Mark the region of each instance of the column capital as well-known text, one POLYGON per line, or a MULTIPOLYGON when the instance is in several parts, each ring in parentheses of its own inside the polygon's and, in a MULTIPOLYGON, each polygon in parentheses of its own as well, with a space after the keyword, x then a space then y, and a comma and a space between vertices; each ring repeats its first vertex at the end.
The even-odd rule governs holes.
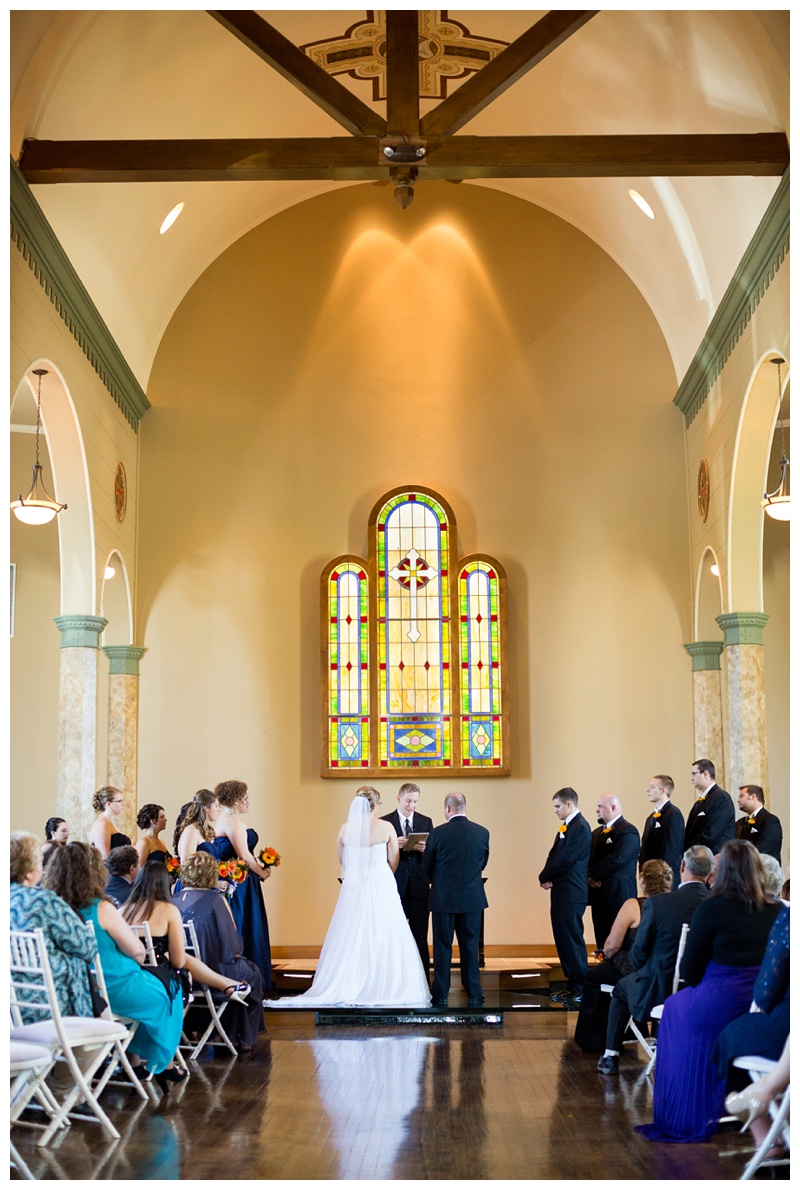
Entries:
POLYGON ((87 615, 66 615, 53 618, 54 622, 59 630, 61 637, 60 648, 81 647, 99 648, 99 637, 108 623, 106 619, 102 617, 87 615))
POLYGON ((694 641, 683 645, 692 658, 692 672, 720 670, 720 656, 724 645, 724 641, 694 641))
POLYGON ((109 675, 119 674, 139 676, 139 660, 146 651, 145 647, 132 646, 103 646, 103 650, 109 660, 109 675))
POLYGON ((717 615, 716 620, 723 632, 726 646, 748 644, 763 645, 763 629, 769 618, 769 614, 754 612, 736 612, 717 615))

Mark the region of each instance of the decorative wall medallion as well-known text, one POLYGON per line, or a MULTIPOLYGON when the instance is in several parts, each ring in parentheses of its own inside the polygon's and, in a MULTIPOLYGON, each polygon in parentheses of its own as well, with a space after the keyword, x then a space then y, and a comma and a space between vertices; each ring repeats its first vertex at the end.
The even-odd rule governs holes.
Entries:
POLYGON ((707 522, 709 507, 709 467, 706 459, 702 458, 699 466, 697 484, 697 491, 698 509, 702 522, 707 522))
MULTIPOLYGON (((447 96, 447 78, 456 79, 475 72, 499 54, 509 43, 471 34, 465 25, 448 17, 446 11, 419 11, 420 98, 439 99, 447 96)), ((372 81, 373 100, 386 100, 386 24, 384 11, 367 11, 365 19, 349 27, 341 37, 306 44, 300 47, 314 61, 331 75, 348 74, 354 78, 372 81)))
POLYGON ((114 483, 114 494, 116 515, 119 522, 123 521, 126 513, 127 501, 127 485, 125 469, 122 463, 118 462, 115 472, 114 483))

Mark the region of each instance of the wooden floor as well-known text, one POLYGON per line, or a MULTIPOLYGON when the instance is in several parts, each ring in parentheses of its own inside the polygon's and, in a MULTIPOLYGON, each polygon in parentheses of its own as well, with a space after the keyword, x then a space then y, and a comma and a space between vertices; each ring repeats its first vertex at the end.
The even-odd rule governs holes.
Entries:
POLYGON ((554 1179, 631 1180, 738 1179, 746 1161, 747 1137, 728 1132, 703 1145, 651 1144, 631 1131, 634 1124, 651 1120, 651 1095, 639 1057, 626 1053, 620 1078, 598 1076, 595 1056, 582 1054, 572 1041, 575 1013, 506 1013, 504 1027, 315 1028, 313 1014, 278 1014, 268 1021, 269 1031, 250 1056, 218 1057, 193 1064, 193 1076, 164 1100, 155 1092, 147 1105, 127 1091, 107 1091, 103 1101, 122 1135, 121 1141, 108 1144, 96 1123, 77 1121, 47 1153, 36 1149, 34 1133, 14 1129, 19 1152, 37 1179, 320 1179, 554 1179))

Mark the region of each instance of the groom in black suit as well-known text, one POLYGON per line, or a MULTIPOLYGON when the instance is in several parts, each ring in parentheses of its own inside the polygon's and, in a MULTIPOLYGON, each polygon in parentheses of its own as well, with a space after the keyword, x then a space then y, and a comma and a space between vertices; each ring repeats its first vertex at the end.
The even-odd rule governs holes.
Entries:
POLYGON ((395 877, 402 906, 418 949, 426 975, 430 976, 430 957, 428 943, 429 903, 429 885, 422 873, 423 854, 427 843, 418 841, 413 851, 402 851, 402 840, 410 834, 419 833, 430 833, 433 829, 433 820, 415 811, 421 790, 414 783, 406 783, 401 786, 397 796, 398 809, 382 818, 393 826, 399 839, 401 848, 395 877))
POLYGON ((449 989, 454 930, 460 953, 461 981, 471 1006, 483 1005, 484 998, 479 975, 479 941, 481 913, 488 906, 481 874, 489 859, 489 831, 466 818, 466 800, 462 794, 448 794, 444 802, 445 824, 436 827, 429 836, 423 860, 422 875, 431 885, 430 905, 433 921, 434 974, 432 997, 434 1006, 446 1006, 449 989))

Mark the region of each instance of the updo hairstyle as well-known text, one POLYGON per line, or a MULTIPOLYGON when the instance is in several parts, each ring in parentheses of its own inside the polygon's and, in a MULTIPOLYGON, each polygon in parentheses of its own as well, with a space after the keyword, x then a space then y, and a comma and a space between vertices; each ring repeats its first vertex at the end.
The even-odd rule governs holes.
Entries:
POLYGON ((54 833, 61 823, 66 822, 63 818, 54 816, 48 819, 45 825, 45 838, 47 841, 51 841, 54 833))
POLYGON ((653 859, 645 861, 642 866, 640 874, 641 882, 646 896, 650 897, 658 894, 672 891, 673 883, 673 870, 664 860, 653 859))
POLYGON ((366 785, 359 788, 356 792, 356 796, 360 796, 367 799, 370 806, 370 810, 374 809, 381 804, 381 795, 373 786, 366 785))
POLYGON ((247 793, 248 788, 245 782, 234 780, 228 780, 218 784, 214 790, 214 795, 222 806, 233 810, 244 798, 247 793))
POLYGON ((122 795, 122 791, 114 787, 108 786, 103 786, 93 795, 92 802, 93 808, 96 814, 101 814, 109 803, 118 795, 122 795))
POLYGON ((164 810, 163 806, 156 804, 145 804, 139 811, 137 815, 137 826, 142 830, 148 829, 158 818, 159 812, 164 810))
POLYGON ((180 838, 184 830, 191 825, 195 825, 206 840, 211 840, 214 836, 213 824, 208 821, 206 812, 216 799, 214 793, 207 789, 202 789, 196 792, 193 799, 182 808, 175 825, 173 837, 173 850, 177 852, 180 838))
POLYGON ((219 877, 218 863, 212 855, 202 852, 196 852, 191 854, 181 866, 180 877, 183 888, 207 890, 215 888, 219 877))

